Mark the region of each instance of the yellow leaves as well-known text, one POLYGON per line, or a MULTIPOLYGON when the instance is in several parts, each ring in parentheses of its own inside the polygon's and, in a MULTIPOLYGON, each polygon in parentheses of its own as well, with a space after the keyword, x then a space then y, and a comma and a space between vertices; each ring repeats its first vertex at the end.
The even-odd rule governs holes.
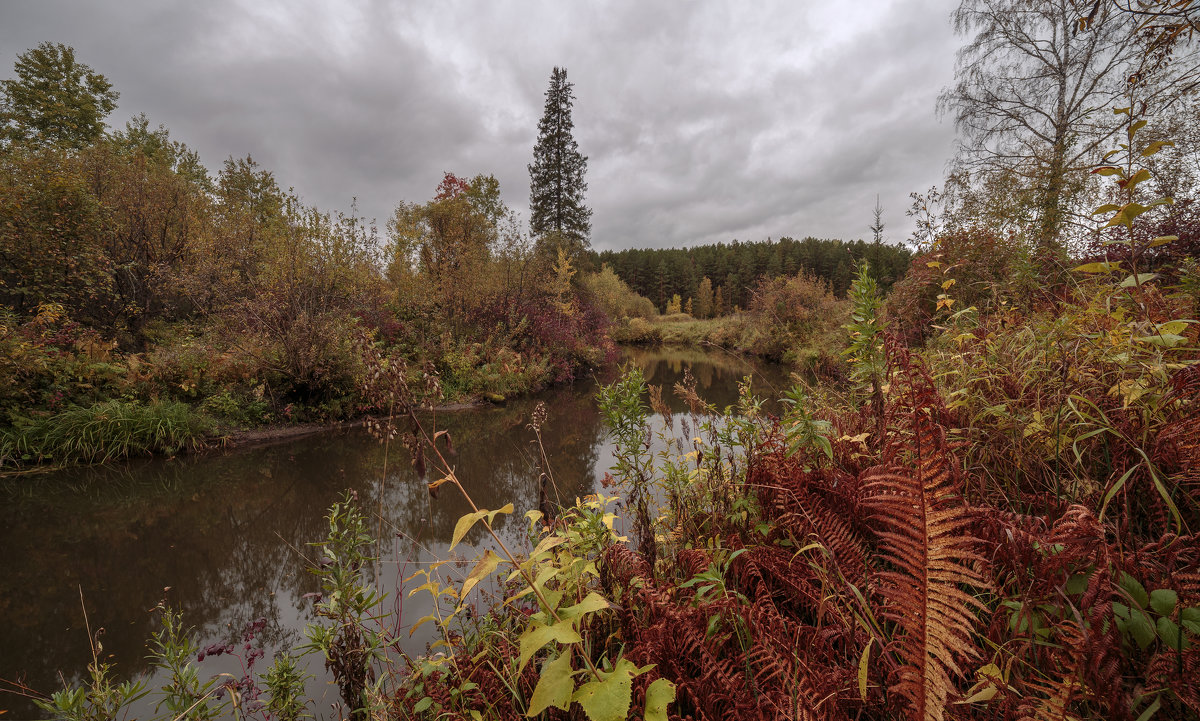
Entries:
POLYGON ((955 703, 962 704, 982 703, 988 701, 994 697, 1001 687, 1008 688, 1007 680, 1008 674, 1000 669, 995 663, 989 663, 979 669, 976 674, 979 679, 967 692, 967 697, 955 703))
POLYGON ((530 718, 538 716, 551 705, 565 711, 571 706, 574 689, 573 677, 576 672, 571 667, 571 650, 567 649, 553 660, 547 662, 543 665, 526 714, 530 718))
POLYGON ((519 639, 519 659, 518 673, 525 667, 532 655, 552 641, 562 644, 570 644, 582 642, 582 638, 575 629, 573 620, 569 619, 550 625, 540 624, 535 622, 528 627, 519 639))
POLYGON ((937 299, 936 310, 940 310, 944 308, 948 310, 952 308, 953 304, 956 302, 955 299, 949 297, 946 293, 937 295, 937 299))
POLYGON ((487 550, 483 558, 479 560, 463 585, 460 594, 460 600, 464 599, 473 587, 493 572, 498 566, 501 561, 500 557, 495 554, 491 550, 487 550))
POLYGON ((463 516, 457 521, 449 548, 450 551, 458 544, 474 524, 486 516, 489 528, 497 514, 509 514, 514 511, 514 507, 512 503, 508 503, 503 507, 494 511, 490 511, 486 509, 481 509, 463 516))

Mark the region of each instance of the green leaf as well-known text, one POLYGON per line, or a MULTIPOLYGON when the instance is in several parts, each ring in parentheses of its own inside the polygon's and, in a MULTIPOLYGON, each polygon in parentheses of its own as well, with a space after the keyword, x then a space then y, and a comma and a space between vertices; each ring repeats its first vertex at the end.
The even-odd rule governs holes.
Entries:
POLYGON ((564 711, 569 708, 575 688, 573 677, 574 671, 571 666, 571 650, 566 648, 559 656, 543 665, 526 713, 526 717, 533 717, 542 713, 547 707, 552 706, 564 711))
POLYGON ((1071 576, 1065 584, 1065 591, 1071 595, 1077 595, 1082 593, 1086 590, 1090 573, 1077 573, 1071 576))
POLYGON ((1095 174, 1098 174, 1104 176, 1110 176, 1119 174, 1123 176, 1124 174, 1122 169, 1117 166, 1101 166, 1091 171, 1095 174))
POLYGON ((1110 272, 1120 267, 1120 262, 1094 262, 1075 267, 1073 270, 1077 272, 1092 273, 1105 273, 1110 272))
POLYGON ((1145 709, 1139 716, 1136 721, 1147 721, 1158 711, 1161 706, 1161 694, 1155 696, 1155 698, 1152 704, 1145 709))
POLYGON ((1160 236, 1155 238, 1148 243, 1146 247, 1156 247, 1170 243, 1179 239, 1177 235, 1168 235, 1166 236, 1160 236))
POLYGON ((519 665, 518 672, 522 671, 531 656, 552 640, 562 644, 580 643, 582 639, 573 627, 572 622, 568 619, 552 625, 532 624, 522 635, 520 639, 519 665))
POLYGON ((1129 632, 1137 643, 1140 649, 1144 650, 1156 639, 1156 632, 1149 616, 1143 611, 1131 609, 1130 617, 1128 625, 1129 632))
POLYGON ((1146 125, 1148 121, 1144 119, 1141 119, 1131 124, 1131 125, 1127 130, 1127 137, 1131 140, 1137 132, 1146 125))
POLYGON ((645 711, 643 716, 645 721, 668 721, 668 706, 676 699, 676 687, 674 683, 664 678, 659 678, 652 682, 647 689, 645 711))
POLYGON ((1158 636, 1167 647, 1176 650, 1182 650, 1188 646, 1187 642, 1182 636, 1178 625, 1174 623, 1171 619, 1164 617, 1157 618, 1156 628, 1158 636))
POLYGON ((420 713, 428 709, 433 704, 433 698, 426 696, 414 705, 413 710, 416 713, 420 713))
POLYGON ((456 546, 475 523, 489 513, 485 508, 471 513, 466 514, 457 520, 453 533, 451 543, 448 550, 452 550, 456 546))
POLYGON ((1131 466, 1105 495, 1103 500, 1098 519, 1102 521, 1107 507, 1110 502, 1113 498, 1120 490, 1131 475, 1138 466, 1131 466))
POLYGON ((581 704, 590 721, 623 721, 627 718, 632 698, 631 693, 632 679, 637 669, 633 664, 623 657, 617 663, 614 669, 601 680, 590 682, 579 687, 573 695, 573 700, 581 704))
POLYGON ((483 558, 479 560, 463 584, 460 594, 460 602, 464 599, 473 587, 493 572, 501 562, 501 558, 491 550, 487 550, 483 558))
POLYGON ((1121 206, 1116 204, 1106 204, 1099 207, 1093 211, 1092 215, 1098 215, 1104 213, 1119 211, 1121 208, 1121 206))
POLYGON ((1161 616, 1171 616, 1174 612, 1178 599, 1178 595, 1174 590, 1168 589, 1157 589, 1149 593, 1149 607, 1161 616))
POLYGON ((1139 607, 1143 609, 1147 607, 1149 601, 1149 597, 1143 585, 1135 578, 1127 572, 1123 572, 1117 583, 1139 607))
POLYGON ((1180 614, 1181 623, 1187 630, 1200 637, 1200 608, 1194 607, 1187 607, 1182 610, 1180 614))
POLYGON ((1120 287, 1124 288, 1131 287, 1147 283, 1159 277, 1158 273, 1142 273, 1138 274, 1131 274, 1128 276, 1120 283, 1120 287))

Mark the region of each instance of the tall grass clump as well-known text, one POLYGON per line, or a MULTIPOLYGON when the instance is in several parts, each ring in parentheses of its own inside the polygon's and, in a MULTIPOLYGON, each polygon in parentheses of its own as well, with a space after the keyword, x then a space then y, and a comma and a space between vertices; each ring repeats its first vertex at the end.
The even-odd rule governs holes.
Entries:
POLYGON ((155 453, 173 454, 184 450, 197 448, 213 426, 212 421, 183 402, 155 401, 143 404, 137 401, 111 400, 86 407, 78 407, 35 419, 21 419, 10 428, 0 430, 0 467, 25 465, 50 461, 61 463, 83 462, 87 463, 102 462, 155 453))

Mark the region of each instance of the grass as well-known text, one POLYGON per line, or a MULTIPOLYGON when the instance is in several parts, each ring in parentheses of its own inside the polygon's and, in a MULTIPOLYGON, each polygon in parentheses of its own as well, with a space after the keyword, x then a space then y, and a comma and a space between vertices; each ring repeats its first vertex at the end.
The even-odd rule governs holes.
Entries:
POLYGON ((197 447, 214 425, 209 418, 181 402, 155 401, 145 404, 135 401, 112 400, 85 407, 77 407, 52 415, 17 423, 11 428, 0 430, 0 467, 24 466, 48 461, 62 464, 77 462, 100 462, 156 453, 173 454, 185 449, 197 447))

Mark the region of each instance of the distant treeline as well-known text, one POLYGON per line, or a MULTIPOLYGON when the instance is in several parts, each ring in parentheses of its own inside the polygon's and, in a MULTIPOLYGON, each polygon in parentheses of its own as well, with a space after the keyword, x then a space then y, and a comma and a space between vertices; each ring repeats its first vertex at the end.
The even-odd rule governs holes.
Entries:
POLYGON ((804 271, 828 282, 835 295, 843 298, 853 279, 857 262, 864 258, 870 263, 870 271, 885 292, 908 268, 912 255, 906 248, 878 242, 823 240, 810 237, 800 240, 785 237, 775 241, 717 243, 682 249, 632 249, 592 254, 596 268, 605 263, 636 292, 651 299, 663 311, 675 295, 695 299, 695 305, 709 308, 705 315, 720 315, 749 304, 750 295, 760 278, 794 274, 804 271))

